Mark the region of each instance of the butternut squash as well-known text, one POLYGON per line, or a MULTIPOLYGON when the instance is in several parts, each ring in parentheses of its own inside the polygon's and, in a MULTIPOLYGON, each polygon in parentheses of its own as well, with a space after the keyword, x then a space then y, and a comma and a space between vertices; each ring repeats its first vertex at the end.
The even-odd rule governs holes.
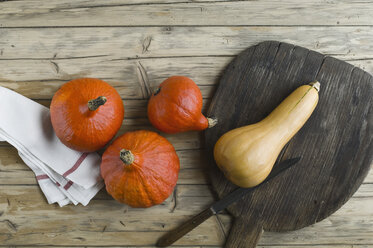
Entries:
POLYGON ((214 157, 218 166, 229 180, 233 183, 241 187, 253 187, 261 183, 269 174, 272 169, 279 154, 288 141, 293 137, 309 118, 314 110, 318 102, 318 93, 320 86, 320 82, 313 82, 308 85, 304 85, 299 87, 294 91, 284 100, 265 118, 260 122, 231 130, 220 137, 214 147, 214 157))

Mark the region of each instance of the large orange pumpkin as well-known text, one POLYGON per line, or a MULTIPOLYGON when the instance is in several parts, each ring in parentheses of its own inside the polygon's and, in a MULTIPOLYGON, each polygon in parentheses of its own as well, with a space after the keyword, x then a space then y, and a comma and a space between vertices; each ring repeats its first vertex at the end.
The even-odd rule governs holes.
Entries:
POLYGON ((107 83, 101 80, 92 78, 81 78, 70 81, 62 86, 54 95, 52 101, 50 108, 51 121, 56 134, 63 144, 75 150, 87 152, 92 152, 104 147, 114 136, 121 126, 124 116, 124 107, 120 96, 116 90, 107 83))
POLYGON ((180 165, 178 157, 173 146, 168 140, 156 133, 151 131, 139 130, 140 131, 128 132, 119 137, 107 148, 102 157, 101 170, 101 174, 105 182, 107 192, 115 199, 132 207, 139 207, 143 208, 162 203, 172 192, 177 182, 180 165))
POLYGON ((193 80, 187 77, 181 76, 172 76, 161 83, 158 89, 151 97, 148 104, 148 117, 153 126, 166 133, 175 133, 196 130, 203 130, 216 124, 216 120, 211 118, 207 118, 201 113, 202 107, 202 95, 200 90, 193 80))

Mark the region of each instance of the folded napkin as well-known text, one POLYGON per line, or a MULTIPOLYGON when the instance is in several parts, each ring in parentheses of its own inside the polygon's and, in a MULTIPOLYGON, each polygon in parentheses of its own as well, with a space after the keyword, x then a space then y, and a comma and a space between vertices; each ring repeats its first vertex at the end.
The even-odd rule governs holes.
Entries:
POLYGON ((76 204, 80 203, 86 205, 104 185, 100 173, 100 156, 96 153, 83 153, 75 151, 62 144, 54 132, 50 119, 49 109, 15 92, 0 86, 0 141, 6 141, 17 149, 20 156, 35 174, 39 184, 49 203, 57 203, 61 206, 71 203, 76 204))

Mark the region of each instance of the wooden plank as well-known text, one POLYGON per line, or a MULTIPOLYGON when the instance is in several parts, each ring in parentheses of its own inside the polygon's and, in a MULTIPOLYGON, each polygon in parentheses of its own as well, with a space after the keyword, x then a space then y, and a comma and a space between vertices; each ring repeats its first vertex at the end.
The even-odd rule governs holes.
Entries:
MULTIPOLYGON (((148 99, 149 95, 147 89, 154 90, 164 80, 168 77, 174 75, 182 75, 190 77, 198 84, 205 99, 211 98, 216 88, 221 73, 233 57, 228 57, 211 57, 165 58, 134 60, 117 60, 93 58, 77 59, 65 59, 57 61, 47 60, 28 60, 24 59, 6 60, 0 60, 0 86, 9 88, 27 97, 34 99, 51 99, 54 93, 58 90, 61 85, 74 78, 83 77, 89 77, 100 78, 111 84, 119 93, 125 101, 125 107, 128 99, 148 99), (143 80, 139 73, 141 67, 141 72, 146 74, 147 81, 143 80), (56 74, 56 63, 60 69, 56 74)), ((367 60, 353 60, 348 62, 365 69, 369 72, 373 72, 373 59, 367 60)))
POLYGON ((360 244, 368 244, 373 245, 372 239, 371 239, 373 231, 372 219, 373 211, 369 205, 369 201, 365 198, 355 199, 357 198, 352 198, 343 207, 334 214, 322 221, 311 226, 292 232, 287 233, 287 235, 281 235, 281 233, 264 233, 259 244, 271 244, 275 243, 280 244, 293 244, 295 245, 304 243, 333 244, 341 244, 345 243, 360 244), (360 213, 365 211, 367 211, 365 216, 360 213), (360 233, 356 233, 357 237, 353 234, 355 231, 360 233))
POLYGON ((170 3, 165 3, 131 4, 127 4, 123 1, 111 1, 107 4, 97 3, 96 5, 81 1, 72 5, 51 1, 47 4, 40 1, 23 1, 1 4, 0 21, 3 27, 66 26, 133 26, 156 25, 262 25, 372 25, 373 21, 371 17, 372 9, 371 1, 325 1, 321 2, 316 0, 302 1, 293 0, 277 1, 264 0, 260 1, 242 1, 206 2, 196 3, 192 2, 170 3), (224 18, 221 17, 224 10, 224 18))
MULTIPOLYGON (((187 201, 195 200, 190 197, 184 198, 181 190, 177 195, 178 206, 173 201, 174 197, 170 197, 164 204, 147 209, 132 209, 113 200, 102 199, 94 200, 86 207, 80 206, 69 206, 62 208, 46 204, 37 186, 0 186, 0 193, 1 197, 0 204, 1 215, 0 220, 0 244, 24 245, 31 244, 46 245, 59 243, 69 245, 89 244, 102 245, 153 245, 160 234, 174 227, 190 215, 199 210, 204 202, 211 201, 211 197, 199 197, 203 201, 196 201, 199 209, 187 207, 187 201)), ((196 243, 203 244, 220 244, 223 240, 220 227, 214 218, 203 224, 205 231, 194 232, 190 238, 189 245, 196 243)))
MULTIPOLYGON (((172 195, 166 201, 159 205, 144 209, 131 208, 128 206, 117 202, 103 189, 95 196, 87 207, 87 212, 83 206, 79 205, 77 206, 69 205, 65 208, 59 208, 58 205, 48 205, 44 198, 44 196, 37 185, 0 185, 0 190, 2 198, 0 202, 0 210, 3 211, 1 218, 4 218, 4 214, 9 214, 16 218, 21 218, 25 223, 29 220, 23 218, 26 216, 31 219, 38 217, 35 212, 55 211, 59 214, 64 214, 64 216, 57 215, 52 218, 73 219, 77 216, 81 216, 85 219, 76 220, 77 222, 82 221, 94 214, 93 210, 101 211, 107 208, 107 212, 103 211, 102 215, 96 218, 104 220, 114 213, 118 214, 123 213, 123 222, 131 218, 139 218, 138 214, 140 213, 144 216, 158 214, 168 215, 174 213, 178 216, 196 214, 207 205, 213 202, 214 198, 211 191, 207 185, 178 185, 172 195), (191 204, 186 204, 189 202, 194 202, 191 204)), ((125 230, 134 231, 133 226, 125 227, 125 230)), ((151 228, 145 224, 140 224, 144 229, 151 228)), ((166 230, 173 228, 168 226, 166 230)), ((123 226, 119 228, 123 231, 123 226)), ((157 219, 157 216, 152 217, 157 219)))
MULTIPOLYGON (((364 183, 360 186, 358 190, 353 196, 354 197, 373 197, 373 185, 372 183, 368 183, 367 177, 364 181, 364 183)), ((372 169, 370 173, 370 175, 373 175, 372 169)))
MULTIPOLYGON (((54 244, 63 244, 71 247, 76 245, 80 246, 87 244, 95 245, 97 247, 103 247, 113 245, 125 245, 125 247, 132 245, 137 246, 137 244, 144 246, 154 246, 156 241, 165 232, 151 232, 153 231, 146 232, 86 232, 77 230, 72 232, 58 233, 53 232, 37 233, 36 232, 19 235, 15 234, 0 233, 0 240, 4 240, 4 244, 15 246, 20 245, 20 246, 34 244, 38 246, 50 246, 54 244)), ((207 224, 203 222, 204 229, 199 231, 195 230, 188 235, 188 239, 179 244, 183 246, 192 246, 196 244, 207 245, 218 245, 222 246, 224 242, 224 239, 222 235, 218 234, 207 224)))
MULTIPOLYGON (((176 4, 179 3, 208 2, 212 2, 227 1, 225 0, 184 0, 180 1, 176 0, 107 0, 103 1, 99 0, 78 0, 74 1, 68 0, 50 0, 52 1, 43 2, 43 8, 58 8, 62 9, 69 8, 100 7, 113 7, 119 5, 140 5, 163 4, 168 4, 172 3, 176 4)), ((18 1, 11 0, 9 1, 3 1, 1 6, 7 11, 12 11, 9 9, 13 9, 13 11, 19 11, 20 7, 26 8, 31 8, 36 6, 40 1, 16 0, 18 1)))
MULTIPOLYGON (((52 99, 54 93, 65 83, 69 81, 68 79, 63 81, 43 81, 21 82, 8 82, 0 81, 0 86, 2 86, 13 90, 27 97, 34 99, 48 99, 48 100, 52 99)), ((133 100, 148 99, 150 95, 146 94, 144 95, 143 91, 139 85, 139 81, 134 81, 130 82, 126 81, 118 81, 108 80, 105 78, 100 78, 108 83, 114 87, 125 101, 126 99, 133 100)), ((211 98, 215 88, 213 85, 200 85, 199 87, 204 98, 211 98)), ((153 88, 156 88, 163 81, 158 81, 153 88)), ((81 76, 77 76, 76 78, 83 77, 81 76)), ((123 103, 126 104, 126 101, 123 103)))
MULTIPOLYGON (((371 223, 373 210, 370 207, 367 198, 363 198, 361 199, 353 197, 339 210, 325 220, 299 230, 288 232, 264 232, 259 242, 258 247, 265 246, 275 247, 285 245, 298 247, 296 245, 303 247, 312 246, 321 247, 338 244, 338 246, 349 245, 354 247, 358 244, 365 245, 373 245, 371 237, 373 230, 371 223), (361 231, 363 232, 360 237, 355 237, 353 229, 357 232, 361 231)), ((219 218, 224 228, 224 233, 229 233, 233 220, 229 215, 219 215, 219 218)))
MULTIPOLYGON (((99 247, 112 248, 123 248, 123 246, 82 246, 76 245, 72 246, 54 245, 49 245, 48 248, 73 248, 95 248, 99 247)), ((208 245, 210 246, 173 246, 171 247, 190 248, 219 248, 219 246, 212 246, 208 245)), ((0 247, 15 248, 20 247, 25 248, 29 248, 42 247, 44 246, 33 246, 35 245, 30 246, 26 245, 18 246, 6 246, 0 245, 0 247)), ((159 248, 156 246, 125 246, 125 248, 159 248)), ((360 246, 356 246, 357 248, 361 248, 360 246)), ((333 247, 329 247, 328 245, 328 248, 335 248, 333 247)), ((351 248, 351 247, 352 246, 348 247, 351 248)))
MULTIPOLYGON (((0 86, 2 86, 13 90, 27 97, 34 99, 40 100, 48 99, 48 100, 52 99, 54 93, 65 83, 70 80, 65 81, 51 81, 17 82, 0 82, 0 86)), ((135 84, 131 84, 126 81, 114 81, 100 78, 107 82, 115 88, 124 100, 124 104, 126 104, 126 99, 131 100, 135 100, 148 99, 150 95, 146 94, 145 96, 137 81, 135 84)), ((200 85, 199 87, 204 98, 210 99, 215 89, 214 85, 200 85)), ((158 85, 163 81, 159 81, 158 85)))
MULTIPOLYGON (((315 50, 324 54, 336 56, 342 59, 373 59, 373 52, 370 42, 373 38, 373 26, 326 27, 322 26, 283 26, 237 27, 233 26, 221 27, 166 27, 103 27, 81 28, 1 28, 0 59, 42 59, 38 62, 32 61, 26 62, 25 66, 14 61, 4 62, 9 64, 8 74, 13 75, 17 71, 19 76, 30 73, 27 67, 34 68, 33 63, 38 63, 45 67, 44 70, 39 64, 39 71, 44 73, 49 72, 48 78, 45 74, 42 79, 51 79, 51 76, 67 79, 66 72, 70 75, 83 72, 89 75, 91 66, 103 66, 99 73, 100 77, 110 77, 111 71, 104 73, 113 65, 116 79, 120 73, 122 79, 126 79, 130 73, 135 74, 135 61, 129 62, 120 61, 119 64, 108 64, 107 60, 149 58, 155 57, 194 56, 208 56, 235 55, 250 46, 265 40, 275 40, 287 42, 315 50), (59 66, 59 76, 55 67, 50 61, 56 62, 59 66), (77 61, 63 61, 63 59, 73 59, 77 61), (17 66, 27 70, 23 73, 17 66), (129 63, 133 64, 132 68, 125 65, 129 63), (121 64, 123 66, 122 70, 118 70, 121 64)), ((168 65, 173 68, 173 64, 166 60, 161 66, 166 69, 168 65)), ((33 73, 27 78, 21 80, 32 80, 33 73)), ((177 64, 188 62, 181 58, 177 64)), ((251 5, 262 1, 248 1, 251 5)), ((200 64, 206 59, 201 58, 200 64)), ((309 10, 315 12, 314 8, 309 10)), ((206 64, 211 61, 207 59, 206 64)), ((165 74, 169 73, 164 69, 165 74)))
MULTIPOLYGON (((315 247, 336 248, 372 248, 373 246, 373 245, 358 245, 354 244, 350 243, 352 244, 315 244, 307 245, 309 244, 299 245, 292 245, 291 248, 298 248, 315 247)), ((289 246, 285 246, 273 244, 269 244, 271 245, 258 245, 257 248, 271 247, 282 248, 289 248, 289 246)), ((301 237, 298 238, 301 239, 301 237)))
MULTIPOLYGON (((322 247, 329 248, 372 248, 373 246, 373 245, 361 245, 347 244, 339 245, 331 244, 333 245, 323 244, 322 247)), ((212 245, 206 246, 182 246, 174 245, 171 247, 190 248, 220 248, 223 246, 210 246, 212 245)), ((260 245, 256 247, 261 248, 268 247, 285 248, 289 248, 289 246, 276 245, 270 244, 272 245, 260 245)), ((291 248, 298 248, 317 247, 321 247, 317 244, 315 245, 292 245, 291 248)), ((126 248, 159 248, 156 246, 126 246, 126 248)), ((74 246, 74 248, 95 248, 98 246, 74 246)), ((107 248, 123 248, 123 246, 104 246, 107 248)), ((70 248, 72 247, 62 246, 51 246, 50 247, 66 248, 70 248)), ((22 248, 35 248, 35 246, 22 246, 22 248)), ((14 246, 12 246, 8 248, 14 248, 14 246)), ((2 247, 1 244, 0 247, 2 247)))
MULTIPOLYGON (((373 246, 373 245, 359 245, 347 244, 339 245, 331 244, 333 245, 323 244, 322 247, 329 248, 372 248, 373 246)), ((171 247, 190 248, 220 248, 223 246, 210 246, 212 245, 206 246, 182 246, 174 245, 171 247)), ((272 244, 268 246, 266 245, 260 245, 256 247, 258 248, 270 247, 283 248, 289 248, 289 246, 276 245, 272 244)), ((291 248, 298 248, 315 247, 319 247, 319 245, 315 244, 317 245, 292 245, 291 248)), ((126 248, 159 248, 156 246, 126 246, 126 248)), ((72 246, 75 248, 97 248, 97 246, 72 246)), ((71 248, 71 246, 63 246, 57 245, 59 246, 50 246, 48 247, 55 248, 53 247, 64 248, 71 248)), ((105 248, 123 248, 123 246, 105 246, 105 248)), ((22 246, 22 248, 35 248, 35 246, 22 246)), ((6 247, 10 248, 14 248, 14 246, 5 246, 6 247)), ((4 247, 4 246, 0 245, 0 247, 4 247)))
MULTIPOLYGON (((164 204, 147 209, 133 209, 112 200, 107 196, 97 197, 86 207, 78 206, 69 206, 62 208, 47 204, 37 186, 4 186, 0 187, 0 242, 4 245, 52 245, 58 243, 66 245, 139 245, 154 245, 155 241, 166 231, 170 230, 201 210, 213 200, 206 187, 179 185, 176 194, 177 203, 175 208, 174 198, 170 197, 164 204)), ((373 220, 371 218, 373 209, 369 206, 373 205, 373 196, 364 198, 353 198, 337 212, 327 219, 310 227, 297 231, 285 233, 265 233, 261 241, 261 245, 290 245, 345 244, 368 244, 371 236, 373 220)), ((179 241, 176 245, 213 245, 220 246, 224 242, 220 227, 215 219, 211 218, 179 241)), ((227 231, 231 222, 231 217, 226 215, 218 215, 227 231)), ((106 193, 100 192, 101 195, 106 193)))

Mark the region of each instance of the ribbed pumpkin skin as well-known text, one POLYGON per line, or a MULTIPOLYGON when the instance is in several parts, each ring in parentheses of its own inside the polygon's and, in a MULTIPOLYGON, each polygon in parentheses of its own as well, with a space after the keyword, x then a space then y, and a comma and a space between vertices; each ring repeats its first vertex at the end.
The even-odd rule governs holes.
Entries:
POLYGON ((86 152, 91 152, 103 148, 115 135, 121 126, 124 116, 124 107, 120 96, 114 88, 102 80, 91 78, 83 78, 70 81, 65 84, 57 91, 53 97, 50 109, 51 121, 56 134, 63 144, 75 150, 86 152), (88 101, 96 98, 103 95, 107 98, 107 102, 93 111, 88 109, 88 101))
POLYGON ((152 95, 148 104, 148 117, 153 126, 165 133, 175 133, 196 130, 203 130, 208 128, 208 119, 201 113, 202 107, 202 95, 200 89, 192 79, 182 76, 172 76, 161 83, 159 87, 160 91, 157 93, 152 95))
POLYGON ((107 192, 115 199, 120 202, 136 208, 144 208, 159 204, 168 198, 173 191, 177 181, 180 167, 179 160, 174 148, 168 140, 154 132, 142 130, 138 131, 128 132, 119 137, 107 148, 102 157, 101 170, 101 174, 105 182, 107 192), (130 166, 123 163, 119 156, 122 149, 130 150, 134 156, 134 161, 130 166))

